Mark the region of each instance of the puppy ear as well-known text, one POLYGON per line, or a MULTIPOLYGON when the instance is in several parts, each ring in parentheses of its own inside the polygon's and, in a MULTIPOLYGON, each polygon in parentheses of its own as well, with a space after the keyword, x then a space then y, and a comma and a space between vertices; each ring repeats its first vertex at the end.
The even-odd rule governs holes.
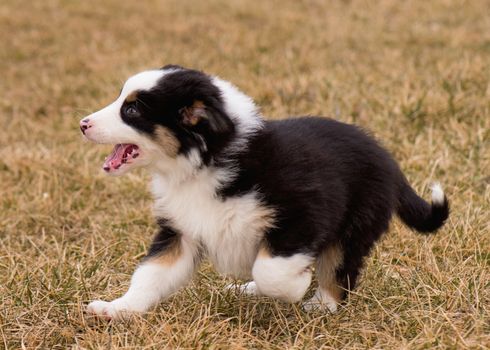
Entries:
POLYGON ((234 125, 231 120, 221 108, 210 106, 206 106, 201 100, 195 100, 192 105, 180 109, 179 112, 181 119, 181 123, 188 128, 192 128, 197 126, 204 125, 211 131, 218 134, 226 134, 234 131, 234 125))
POLYGON ((181 69, 185 69, 185 68, 179 65, 172 64, 168 64, 164 66, 160 69, 165 70, 173 69, 176 70, 181 69))
POLYGON ((208 119, 206 108, 202 101, 195 100, 191 106, 185 107, 179 110, 182 122, 186 126, 191 127, 195 126, 205 119, 208 119))

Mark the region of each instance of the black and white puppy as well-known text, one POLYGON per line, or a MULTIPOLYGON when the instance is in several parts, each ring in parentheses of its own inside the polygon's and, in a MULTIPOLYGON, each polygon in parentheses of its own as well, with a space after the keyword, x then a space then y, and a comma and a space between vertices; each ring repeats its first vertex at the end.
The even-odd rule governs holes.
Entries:
POLYGON ((334 312, 348 291, 354 287, 365 258, 375 243, 388 228, 391 217, 395 213, 410 227, 422 233, 435 232, 449 216, 448 202, 439 184, 432 187, 432 205, 416 194, 388 152, 357 127, 325 118, 309 117, 272 121, 264 120, 253 101, 228 82, 196 70, 170 65, 160 69, 141 72, 126 81, 119 96, 112 104, 82 120, 79 125, 86 138, 97 143, 116 145, 102 167, 108 174, 121 175, 136 167, 147 167, 151 173, 155 215, 160 228, 146 256, 133 275, 129 289, 123 296, 111 302, 95 301, 88 305, 88 311, 101 317, 116 318, 132 312, 143 313, 187 283, 203 257, 209 258, 220 273, 235 277, 254 280, 239 287, 241 291, 296 302, 302 299, 310 284, 314 266, 319 286, 312 299, 306 302, 305 309, 320 308, 334 312))

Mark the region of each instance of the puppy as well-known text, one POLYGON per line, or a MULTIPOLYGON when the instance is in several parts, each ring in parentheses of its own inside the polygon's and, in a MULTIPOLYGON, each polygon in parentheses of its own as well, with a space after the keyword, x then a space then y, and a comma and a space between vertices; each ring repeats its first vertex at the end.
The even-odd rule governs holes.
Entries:
POLYGON ((126 81, 119 96, 113 103, 81 120, 80 127, 84 136, 93 142, 116 145, 102 167, 109 175, 121 175, 137 167, 145 167, 151 172, 155 214, 159 230, 146 256, 133 274, 129 290, 121 297, 110 302, 94 301, 88 305, 88 312, 106 318, 119 318, 132 313, 144 313, 187 283, 204 257, 209 258, 219 272, 237 278, 254 280, 238 287, 242 292, 268 296, 291 302, 300 302, 309 287, 314 266, 319 286, 312 299, 304 303, 305 309, 320 308, 334 313, 348 291, 354 288, 364 260, 375 243, 388 228, 392 215, 397 214, 406 225, 422 233, 434 232, 443 225, 449 214, 448 202, 439 184, 432 187, 432 204, 428 204, 414 192, 394 160, 375 140, 356 127, 326 118, 310 117, 265 121, 253 101, 230 83, 202 72, 169 64, 161 69, 141 72, 126 81))

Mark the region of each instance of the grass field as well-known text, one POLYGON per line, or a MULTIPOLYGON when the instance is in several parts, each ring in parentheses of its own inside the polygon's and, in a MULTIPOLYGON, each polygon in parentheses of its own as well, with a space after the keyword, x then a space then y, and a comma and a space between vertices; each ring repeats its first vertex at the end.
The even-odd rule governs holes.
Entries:
POLYGON ((490 345, 490 18, 489 1, 256 1, 122 1, 14 0, 0 2, 0 347, 14 349, 116 348, 309 349, 315 348, 378 349, 489 349, 490 345), (436 236, 420 237, 394 221, 391 229, 369 258, 359 286, 338 314, 304 313, 298 305, 287 305, 267 299, 232 295, 222 289, 230 281, 216 274, 206 263, 191 284, 143 318, 113 324, 92 319, 83 313, 89 300, 114 298, 124 291, 155 230, 146 173, 138 172, 116 179, 106 177, 99 168, 110 148, 83 143, 77 124, 81 117, 115 99, 123 81, 132 73, 169 63, 198 68, 232 81, 259 103, 266 118, 282 118, 289 115, 321 114, 356 123, 372 131, 391 150, 416 189, 427 198, 430 181, 441 180, 451 201, 452 214, 448 223, 436 236))

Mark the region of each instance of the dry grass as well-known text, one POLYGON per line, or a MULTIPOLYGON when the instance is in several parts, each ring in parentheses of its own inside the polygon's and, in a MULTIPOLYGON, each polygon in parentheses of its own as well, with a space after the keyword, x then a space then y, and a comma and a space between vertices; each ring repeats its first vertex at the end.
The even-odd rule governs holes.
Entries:
POLYGON ((111 1, 17 0, 0 3, 0 299, 0 343, 7 348, 237 348, 391 348, 395 349, 462 348, 489 348, 490 344, 490 170, 490 25, 488 1, 362 1, 308 2, 186 1, 147 2, 111 1), (306 314, 296 305, 285 305, 268 300, 233 296, 222 291, 226 281, 204 265, 190 287, 181 291, 146 317, 126 323, 109 324, 88 318, 82 311, 88 300, 118 296, 128 285, 129 277, 147 247, 154 229, 145 173, 135 173, 123 178, 106 178, 99 169, 107 148, 82 143, 78 127, 79 117, 113 100, 127 75, 166 63, 176 63, 209 71, 234 82, 260 103, 266 116, 277 119, 292 114, 321 114, 356 123, 372 130, 395 155, 415 187, 426 195, 430 180, 441 179, 452 202, 452 218, 436 237, 420 237, 395 223, 369 259, 360 286, 337 315, 306 314))

